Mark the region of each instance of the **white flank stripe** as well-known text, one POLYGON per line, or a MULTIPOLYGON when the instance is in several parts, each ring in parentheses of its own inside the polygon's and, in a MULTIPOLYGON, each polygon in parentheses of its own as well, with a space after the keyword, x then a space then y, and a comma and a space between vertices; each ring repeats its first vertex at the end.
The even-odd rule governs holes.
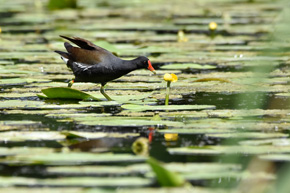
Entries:
POLYGON ((80 63, 74 62, 74 64, 78 66, 78 67, 83 69, 83 71, 85 71, 92 67, 93 66, 89 66, 83 65, 80 63))

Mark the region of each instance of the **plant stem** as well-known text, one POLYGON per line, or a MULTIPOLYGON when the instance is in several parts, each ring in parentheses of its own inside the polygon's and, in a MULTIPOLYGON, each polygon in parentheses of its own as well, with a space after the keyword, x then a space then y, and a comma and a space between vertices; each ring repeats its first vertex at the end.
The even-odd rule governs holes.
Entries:
POLYGON ((165 105, 168 105, 169 101, 170 85, 171 82, 169 81, 167 81, 166 95, 165 101, 165 105))

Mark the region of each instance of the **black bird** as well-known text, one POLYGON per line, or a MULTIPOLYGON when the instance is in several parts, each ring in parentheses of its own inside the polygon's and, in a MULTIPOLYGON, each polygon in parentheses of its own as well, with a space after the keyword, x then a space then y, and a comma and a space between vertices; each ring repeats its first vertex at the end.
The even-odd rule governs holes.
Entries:
POLYGON ((104 95, 107 100, 113 100, 105 93, 104 88, 105 84, 110 81, 118 78, 128 73, 137 69, 141 69, 146 68, 151 71, 155 74, 156 73, 150 61, 147 57, 140 56, 135 59, 131 60, 123 60, 113 54, 109 51, 96 45, 89 41, 82 38, 76 37, 71 38, 61 35, 60 37, 66 39, 80 47, 75 47, 70 44, 71 43, 65 42, 64 45, 67 51, 68 52, 58 51, 54 51, 59 54, 60 54, 62 59, 73 72, 76 78, 69 82, 68 86, 71 87, 74 82, 84 82, 101 83, 101 87, 100 92, 104 95))

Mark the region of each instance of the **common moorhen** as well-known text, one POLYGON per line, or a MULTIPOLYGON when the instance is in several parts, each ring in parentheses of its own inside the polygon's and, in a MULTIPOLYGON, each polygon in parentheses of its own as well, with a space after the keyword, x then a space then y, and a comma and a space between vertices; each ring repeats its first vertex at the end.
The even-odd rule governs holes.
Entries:
POLYGON ((65 41, 64 45, 67 51, 68 52, 58 51, 54 51, 59 54, 60 54, 62 59, 73 72, 76 78, 69 82, 68 86, 71 87, 74 82, 86 82, 101 83, 101 87, 100 92, 104 95, 107 100, 113 100, 105 93, 104 88, 105 84, 110 81, 118 78, 134 70, 139 69, 146 68, 151 71, 155 74, 155 71, 149 59, 143 56, 140 56, 135 59, 131 60, 123 60, 113 54, 109 51, 96 45, 89 41, 78 37, 69 38, 61 35, 61 37, 70 41, 79 46, 80 47, 74 47, 69 43, 65 41))

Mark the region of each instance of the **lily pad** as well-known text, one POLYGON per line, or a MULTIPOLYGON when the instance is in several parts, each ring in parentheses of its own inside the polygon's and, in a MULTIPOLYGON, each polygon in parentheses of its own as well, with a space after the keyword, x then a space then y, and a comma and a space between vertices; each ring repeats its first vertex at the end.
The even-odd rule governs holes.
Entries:
POLYGON ((1 161, 4 162, 16 164, 18 163, 21 164, 25 163, 26 164, 42 164, 47 165, 45 164, 54 165, 76 165, 94 163, 122 163, 127 162, 125 163, 134 162, 143 162, 147 159, 146 158, 141 156, 136 156, 128 154, 119 154, 103 153, 99 153, 69 152, 65 152, 61 153, 53 153, 26 155, 18 155, 9 157, 6 159, 1 161))
POLYGON ((212 155, 233 154, 242 154, 246 155, 250 154, 255 155, 270 153, 290 153, 290 146, 280 146, 266 145, 256 146, 243 145, 239 146, 211 146, 197 147, 199 146, 193 147, 187 147, 173 148, 169 148, 168 150, 170 154, 179 155, 197 155, 201 154, 208 155, 212 155))
MULTIPOLYGON (((77 175, 107 175, 111 176, 130 175, 138 175, 148 173, 152 170, 149 165, 144 163, 145 164, 133 164, 126 166, 119 166, 111 165, 107 166, 105 165, 95 166, 97 165, 91 166, 56 166, 47 168, 48 173, 54 174, 77 175)), ((219 174, 223 173, 237 171, 235 172, 240 172, 242 168, 240 165, 236 164, 207 163, 164 163, 163 165, 166 169, 185 175, 185 174, 194 173, 197 179, 203 179, 202 175, 203 176, 214 173, 218 175, 219 174)))
POLYGON ((145 105, 137 105, 130 104, 126 105, 122 105, 121 107, 128 110, 129 111, 136 111, 134 112, 143 111, 155 111, 159 110, 164 111, 168 110, 169 111, 186 110, 198 110, 209 109, 213 109, 216 107, 213 105, 171 105, 167 106, 163 105, 157 105, 153 106, 145 105))
POLYGON ((40 79, 24 78, 12 78, 10 79, 0 79, 0 86, 11 85, 21 85, 31 83, 49 82, 52 80, 40 79))
POLYGON ((277 93, 274 95, 281 97, 290 97, 290 93, 277 93))
POLYGON ((4 101, 0 101, 0 109, 38 109, 42 107, 43 104, 44 106, 44 102, 40 101, 29 101, 13 100, 6 100, 4 101))
POLYGON ((101 100, 97 98, 84 92, 74 89, 67 87, 57 87, 53 88, 49 88, 40 90, 45 94, 47 98, 56 99, 70 99, 87 100, 99 100, 97 101, 101 100))
POLYGON ((172 69, 176 70, 179 69, 177 70, 193 69, 215 69, 216 67, 217 66, 209 65, 204 65, 192 63, 184 63, 182 64, 175 64, 165 65, 161 67, 161 69, 172 70, 172 69))
POLYGON ((152 184, 153 182, 149 179, 138 177, 114 177, 116 178, 108 177, 81 177, 83 178, 75 177, 52 178, 42 179, 31 178, 17 177, 0 177, 0 186, 4 187, 11 186, 52 186, 73 187, 77 186, 82 187, 125 187, 144 186, 147 186, 152 184))
POLYGON ((157 125, 162 126, 160 125, 167 126, 183 126, 184 124, 185 123, 174 121, 169 121, 165 120, 157 121, 151 120, 151 117, 123 117, 119 116, 109 117, 90 117, 86 116, 88 117, 73 117, 74 120, 81 124, 88 125, 92 125, 97 126, 95 125, 110 126, 121 126, 119 127, 126 126, 134 126, 132 127, 141 126, 152 126, 157 125))
POLYGON ((51 131, 12 131, 8 132, 1 132, 0 135, 0 141, 23 141, 28 140, 26 141, 43 140, 61 140, 65 139, 65 135, 60 134, 59 132, 51 131))
POLYGON ((212 134, 219 133, 236 132, 229 129, 214 129, 208 128, 200 129, 194 128, 186 129, 180 128, 182 129, 175 129, 159 130, 158 132, 163 134, 170 133, 185 134, 189 135, 196 134, 212 134))
POLYGON ((290 144, 290 139, 286 138, 278 138, 274 139, 260 139, 252 140, 254 139, 248 140, 244 140, 239 142, 239 144, 244 145, 257 145, 255 146, 262 145, 266 145, 283 146, 289 146, 290 144))
MULTIPOLYGON (((85 193, 82 188, 71 188, 67 187, 65 188, 59 187, 61 188, 51 187, 52 188, 47 187, 43 187, 35 188, 37 187, 32 188, 26 187, 8 187, 13 184, 12 181, 14 180, 11 180, 11 183, 7 182, 6 185, 10 185, 7 187, 0 187, 0 191, 2 192, 19 193, 40 193, 38 192, 47 193, 52 193, 50 192, 57 193, 85 193)), ((105 191, 104 189, 100 189, 94 188, 95 193, 114 193, 111 191, 105 191)), ((25 181, 25 179, 27 179, 27 183, 29 182, 29 178, 23 178, 23 181, 25 181)), ((19 179, 18 177, 18 180, 21 182, 19 179)), ((15 180, 17 181, 17 179, 15 180)))
POLYGON ((122 138, 129 137, 136 137, 140 135, 139 133, 114 133, 96 132, 94 133, 90 132, 86 132, 68 131, 62 131, 61 134, 62 134, 69 138, 78 138, 95 139, 107 137, 122 138))
POLYGON ((221 133, 207 134, 206 136, 214 138, 251 138, 255 139, 268 138, 275 138, 288 137, 288 134, 278 133, 270 133, 252 132, 235 132, 231 133, 221 133))
POLYGON ((36 147, 17 147, 9 148, 1 147, 0 150, 0 156, 5 156, 18 155, 29 154, 27 155, 38 154, 42 154, 51 153, 55 151, 55 149, 51 148, 40 147, 34 148, 36 147))
POLYGON ((290 155, 288 154, 270 154, 268 155, 262 155, 258 157, 261 159, 271 161, 283 161, 290 162, 290 155))
MULTIPOLYGON (((135 189, 129 188, 122 188, 120 191, 120 193, 131 193, 132 191, 140 193, 178 193, 183 192, 187 193, 191 192, 198 193, 213 193, 211 192, 218 193, 224 193, 228 191, 228 189, 216 189, 201 187, 196 186, 192 187, 187 187, 170 187, 146 188, 133 188, 135 189)), ((92 193, 94 193, 93 191, 92 193)))

